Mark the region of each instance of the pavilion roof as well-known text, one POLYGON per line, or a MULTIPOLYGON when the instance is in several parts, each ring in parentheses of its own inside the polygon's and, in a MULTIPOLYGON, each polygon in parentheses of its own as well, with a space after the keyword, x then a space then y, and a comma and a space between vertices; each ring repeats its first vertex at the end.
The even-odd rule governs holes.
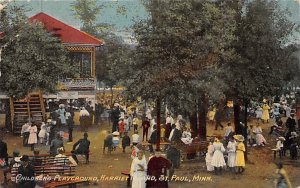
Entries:
POLYGON ((30 22, 41 22, 44 26, 46 30, 59 38, 63 44, 86 45, 90 45, 97 46, 103 45, 105 43, 103 41, 93 36, 88 34, 62 22, 61 21, 42 12, 39 13, 29 18, 30 22))

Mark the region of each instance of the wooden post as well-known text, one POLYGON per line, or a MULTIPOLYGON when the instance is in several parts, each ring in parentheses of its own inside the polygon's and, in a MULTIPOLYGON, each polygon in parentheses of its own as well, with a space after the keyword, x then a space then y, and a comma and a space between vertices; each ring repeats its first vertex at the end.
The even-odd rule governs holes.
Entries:
POLYGON ((156 151, 160 151, 160 130, 161 118, 160 120, 161 110, 160 112, 161 102, 159 96, 156 101, 156 108, 157 112, 156 110, 157 114, 156 113, 157 117, 157 138, 156 151))

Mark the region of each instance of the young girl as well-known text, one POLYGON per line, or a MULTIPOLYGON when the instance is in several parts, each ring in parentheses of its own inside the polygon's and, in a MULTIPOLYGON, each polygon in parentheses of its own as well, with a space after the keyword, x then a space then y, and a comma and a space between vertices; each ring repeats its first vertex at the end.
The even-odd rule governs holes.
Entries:
POLYGON ((40 130, 38 135, 40 143, 41 144, 43 144, 47 135, 46 136, 47 132, 47 127, 45 123, 43 122, 42 121, 41 130, 40 130))
POLYGON ((228 159, 227 164, 229 168, 230 168, 233 173, 234 171, 235 164, 236 158, 236 142, 233 137, 230 137, 229 140, 227 147, 228 159))
POLYGON ((142 150, 139 150, 137 153, 137 157, 133 159, 131 166, 130 175, 131 173, 132 181, 132 187, 145 188, 146 186, 147 167, 147 163, 142 150))
POLYGON ((237 168, 237 173, 243 173, 245 169, 245 160, 244 158, 245 146, 243 142, 244 141, 244 137, 241 135, 235 135, 234 138, 235 138, 237 142, 236 151, 236 160, 235 164, 237 168))
POLYGON ((29 128, 29 133, 30 133, 29 135, 28 144, 31 145, 31 149, 33 152, 34 148, 34 145, 37 144, 37 125, 36 127, 35 123, 32 123, 30 127, 29 128))
POLYGON ((116 131, 112 133, 113 137, 112 142, 113 140, 113 150, 117 150, 116 149, 119 144, 119 137, 120 133, 117 131, 116 131))

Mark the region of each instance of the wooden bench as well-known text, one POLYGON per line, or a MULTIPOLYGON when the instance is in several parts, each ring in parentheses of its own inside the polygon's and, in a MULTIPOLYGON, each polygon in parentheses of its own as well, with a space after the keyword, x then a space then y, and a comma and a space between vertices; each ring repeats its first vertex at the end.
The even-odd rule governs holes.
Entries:
POLYGON ((131 184, 131 180, 130 171, 129 169, 124 169, 126 170, 122 170, 121 173, 122 175, 126 175, 127 177, 127 185, 129 188, 131 184))
MULTIPOLYGON (((76 170, 76 166, 71 164, 69 164, 68 158, 64 157, 61 158, 49 156, 48 157, 44 156, 35 156, 35 158, 31 160, 34 167, 36 176, 49 177, 54 177, 58 175, 69 176, 75 176, 76 170)), ((45 186, 54 187, 69 185, 69 187, 76 187, 76 184, 84 182, 88 182, 85 180, 77 180, 59 181, 54 179, 56 178, 49 178, 53 180, 54 181, 45 184, 45 186)), ((15 178, 17 174, 19 166, 16 166, 11 169, 12 184, 13 183, 15 182, 15 178)))
MULTIPOLYGON (((164 149, 161 147, 164 147, 171 144, 169 143, 171 142, 160 142, 160 144, 161 148, 159 149, 164 149)), ((142 142, 140 143, 145 149, 145 147, 149 147, 149 145, 152 145, 150 143, 146 142, 142 142)), ((155 145, 157 144, 152 144, 155 145)))
POLYGON ((176 145, 175 147, 180 150, 181 155, 183 160, 188 158, 189 155, 193 155, 199 152, 202 153, 206 153, 207 151, 208 142, 206 141, 203 141, 199 142, 188 144, 181 143, 176 145))
POLYGON ((274 148, 276 149, 270 149, 273 151, 274 161, 276 158, 278 152, 280 158, 281 159, 283 155, 283 150, 281 149, 274 148))

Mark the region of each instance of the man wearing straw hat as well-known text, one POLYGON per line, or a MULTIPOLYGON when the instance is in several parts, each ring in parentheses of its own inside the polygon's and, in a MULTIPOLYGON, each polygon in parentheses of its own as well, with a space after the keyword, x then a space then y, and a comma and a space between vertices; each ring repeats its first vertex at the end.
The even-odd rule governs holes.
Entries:
POLYGON ((245 157, 244 159, 245 146, 243 142, 244 141, 244 137, 241 135, 234 135, 234 137, 237 142, 236 157, 236 161, 237 173, 241 173, 242 174, 245 170, 245 157))

